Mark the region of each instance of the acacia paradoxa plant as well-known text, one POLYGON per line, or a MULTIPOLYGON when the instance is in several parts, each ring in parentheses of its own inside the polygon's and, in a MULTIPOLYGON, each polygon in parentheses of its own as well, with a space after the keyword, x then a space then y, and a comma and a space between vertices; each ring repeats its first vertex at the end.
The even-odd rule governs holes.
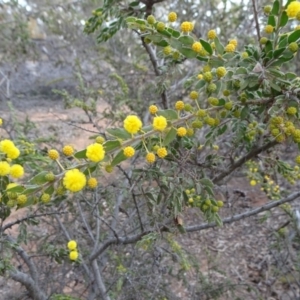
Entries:
MULTIPOLYGON (((279 144, 285 142, 300 144, 299 103, 300 80, 295 73, 285 71, 288 62, 293 60, 298 51, 300 35, 300 26, 296 26, 294 31, 286 32, 285 27, 289 21, 298 22, 300 18, 300 1, 288 1, 284 5, 281 1, 275 0, 272 6, 265 7, 264 12, 267 16, 267 22, 264 28, 257 32, 259 45, 248 45, 239 52, 238 40, 232 38, 226 45, 222 44, 215 28, 207 32, 207 39, 197 38, 192 34, 195 23, 184 21, 179 26, 171 25, 178 20, 175 11, 169 14, 167 23, 157 21, 153 15, 149 15, 144 19, 131 16, 126 19, 128 27, 138 32, 147 50, 153 45, 159 48, 166 61, 177 65, 188 59, 199 63, 200 71, 189 79, 190 92, 184 100, 179 100, 167 109, 159 109, 159 105, 149 105, 149 111, 152 116, 152 124, 143 124, 140 117, 133 114, 127 115, 121 128, 114 128, 106 130, 106 138, 99 136, 87 148, 77 152, 69 145, 65 145, 60 154, 55 148, 48 151, 48 161, 43 162, 46 169, 25 182, 20 181, 30 152, 24 145, 16 146, 13 141, 3 138, 0 143, 1 159, 0 167, 1 185, 1 207, 0 216, 2 220, 8 217, 14 207, 20 208, 37 204, 54 204, 63 200, 67 194, 80 192, 84 189, 96 189, 99 181, 93 174, 100 171, 111 172, 116 166, 140 153, 149 167, 143 172, 151 172, 152 167, 157 170, 156 162, 164 160, 165 164, 159 166, 167 170, 173 163, 181 160, 184 153, 201 167, 195 177, 190 180, 189 187, 174 184, 174 194, 168 205, 179 227, 183 225, 180 215, 187 206, 198 207, 208 220, 223 224, 218 213, 224 202, 214 196, 214 184, 219 184, 226 176, 258 154, 279 144), (222 155, 217 144, 225 135, 227 145, 223 146, 228 155, 222 155), (197 132, 205 132, 200 142, 197 132), (200 163, 195 156, 199 154, 203 156, 200 163), (57 163, 58 169, 54 169, 51 160, 57 163)), ((273 165, 278 172, 291 181, 299 177, 299 170, 278 160, 273 165)), ((97 28, 97 18, 102 17, 99 10, 88 22, 86 31, 91 32, 97 28)), ((259 167, 252 167, 257 175, 251 175, 251 185, 260 182, 259 167)), ((280 189, 276 188, 272 196, 280 198, 280 189)), ((153 195, 148 195, 150 201, 159 202, 153 195)), ((295 163, 300 163, 298 156, 295 163)))

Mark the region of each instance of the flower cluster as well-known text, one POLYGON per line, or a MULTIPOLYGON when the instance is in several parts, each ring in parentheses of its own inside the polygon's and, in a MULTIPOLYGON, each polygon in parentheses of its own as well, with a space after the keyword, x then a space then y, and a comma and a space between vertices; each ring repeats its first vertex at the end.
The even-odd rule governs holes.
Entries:
POLYGON ((69 251, 69 259, 72 261, 76 261, 78 258, 79 254, 77 248, 77 242, 75 240, 71 240, 67 243, 67 247, 69 251))

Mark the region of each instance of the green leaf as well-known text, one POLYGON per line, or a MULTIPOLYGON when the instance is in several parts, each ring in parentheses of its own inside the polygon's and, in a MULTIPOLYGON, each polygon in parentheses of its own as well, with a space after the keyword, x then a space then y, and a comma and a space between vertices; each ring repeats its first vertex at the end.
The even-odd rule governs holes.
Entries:
POLYGON ((195 42, 193 38, 190 36, 181 36, 178 40, 183 44, 186 46, 190 46, 195 42))
POLYGON ((268 23, 267 24, 272 26, 275 27, 276 27, 276 21, 275 16, 271 15, 270 15, 268 19, 268 23))
POLYGON ((278 47, 278 49, 282 48, 286 48, 287 44, 288 46, 287 38, 287 34, 286 34, 282 36, 281 36, 279 40, 278 47))
POLYGON ((26 185, 25 190, 22 191, 22 194, 28 195, 29 194, 35 193, 36 191, 40 189, 40 185, 26 185))
POLYGON ((210 55, 214 54, 213 53, 213 50, 210 44, 204 40, 202 39, 200 39, 200 41, 203 47, 209 54, 210 55))
POLYGON ((224 47, 220 42, 217 36, 214 40, 215 45, 217 53, 221 55, 224 53, 224 47))
POLYGON ((168 110, 161 110, 157 112, 158 117, 159 116, 163 116, 168 120, 174 120, 178 119, 178 115, 176 111, 171 109, 166 109, 168 110))
POLYGON ((140 2, 141 1, 134 1, 128 4, 130 5, 128 6, 132 7, 139 6, 140 2))
POLYGON ((217 88, 216 87, 216 91, 213 93, 218 94, 219 94, 220 91, 222 86, 222 81, 220 81, 222 80, 218 81, 215 83, 217 88))
POLYGON ((195 57, 200 61, 208 62, 209 58, 197 55, 199 56, 195 57))
POLYGON ((103 145, 104 148, 106 152, 109 152, 115 149, 120 147, 121 145, 120 141, 116 140, 111 140, 113 141, 106 141, 103 145))
POLYGON ((274 75, 278 77, 284 77, 284 73, 277 69, 271 68, 268 70, 272 75, 274 75))
POLYGON ((208 178, 203 178, 199 180, 200 184, 203 186, 207 186, 212 188, 214 185, 212 181, 208 178))
POLYGON ((180 32, 175 30, 171 28, 168 28, 167 31, 173 36, 171 37, 178 38, 180 37, 180 32))
POLYGON ((227 125, 225 123, 225 125, 219 128, 218 131, 218 135, 222 135, 227 129, 227 125))
POLYGON ((79 151, 74 154, 75 158, 81 159, 86 158, 87 158, 86 155, 86 149, 82 149, 84 150, 79 151))
POLYGON ((223 223, 219 215, 217 213, 215 216, 215 221, 218 226, 221 227, 223 226, 223 223))
POLYGON ((279 26, 282 27, 283 27, 287 24, 289 19, 287 15, 286 11, 283 11, 281 15, 279 26))
POLYGON ((246 119, 247 118, 249 114, 249 110, 248 106, 245 106, 241 111, 241 116, 240 114, 241 119, 246 119))
POLYGON ((114 158, 112 162, 111 161, 111 166, 113 167, 117 165, 123 161, 124 161, 128 158, 124 155, 123 150, 121 150, 114 158))
POLYGON ((43 184, 47 182, 46 175, 47 174, 49 173, 46 171, 42 171, 42 172, 33 177, 29 182, 31 184, 35 184, 39 185, 43 184))
POLYGON ((276 49, 273 54, 273 58, 277 58, 284 52, 286 48, 284 47, 282 48, 276 49))
POLYGON ((166 47, 170 44, 166 41, 164 40, 161 40, 161 41, 154 44, 161 47, 166 47))
POLYGON ((279 13, 279 9, 280 5, 278 0, 274 1, 274 3, 272 9, 271 14, 276 15, 280 14, 279 13))
POLYGON ((131 17, 128 17, 124 20, 128 23, 135 23, 137 19, 137 18, 130 16, 131 17))
POLYGON ((265 45, 264 50, 265 53, 267 53, 273 50, 273 48, 272 43, 269 39, 265 45))
POLYGON ((285 78, 288 80, 292 80, 296 78, 298 76, 294 73, 289 72, 285 74, 285 78))
POLYGON ((177 225, 178 231, 182 234, 186 233, 186 232, 185 228, 181 225, 177 225))
POLYGON ((195 58, 197 55, 198 54, 191 49, 189 48, 179 47, 181 48, 176 49, 187 58, 195 58))
POLYGON ((248 73, 247 69, 243 67, 238 67, 240 68, 237 68, 235 73, 236 75, 241 74, 246 75, 244 74, 248 74, 248 73))
POLYGON ((273 67, 276 66, 282 66, 282 64, 291 60, 295 57, 292 55, 293 56, 286 57, 282 57, 278 59, 277 60, 272 62, 268 67, 273 66, 273 67))
POLYGON ((5 192, 10 191, 8 192, 18 193, 22 193, 25 189, 25 187, 20 185, 18 185, 16 186, 5 190, 7 191, 5 192))
POLYGON ((111 135, 115 137, 119 138, 123 140, 126 140, 131 138, 131 136, 125 129, 121 128, 116 128, 112 129, 107 129, 107 132, 111 135))
POLYGON ((271 87, 272 88, 276 91, 281 92, 281 88, 271 80, 270 79, 269 83, 271 87))
POLYGON ((300 29, 298 30, 297 30, 292 33, 288 36, 288 42, 290 45, 290 43, 298 41, 298 40, 300 37, 300 29))
POLYGON ((202 89, 206 84, 206 81, 202 79, 203 80, 201 80, 196 84, 195 89, 198 90, 202 89))
POLYGON ((52 195, 53 194, 55 190, 53 185, 49 186, 45 191, 44 189, 44 193, 46 193, 50 195, 52 195))
POLYGON ((181 42, 177 39, 170 39, 169 44, 175 49, 181 48, 181 42))
POLYGON ((165 36, 169 38, 172 36, 167 30, 162 30, 164 31, 159 31, 160 34, 165 36))
POLYGON ((177 134, 177 130, 175 128, 171 128, 163 140, 163 145, 166 146, 169 144, 176 138, 177 134))
POLYGON ((146 37, 152 41, 152 42, 157 43, 161 41, 162 39, 162 37, 161 36, 156 34, 157 35, 148 35, 144 36, 146 37))
POLYGON ((225 99, 222 98, 220 99, 219 100, 218 106, 222 106, 226 103, 225 99))

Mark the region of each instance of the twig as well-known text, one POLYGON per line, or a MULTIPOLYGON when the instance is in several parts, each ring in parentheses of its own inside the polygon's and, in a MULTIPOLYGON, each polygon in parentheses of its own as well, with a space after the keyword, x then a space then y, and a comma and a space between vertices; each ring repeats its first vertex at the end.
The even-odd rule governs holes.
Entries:
POLYGON ((246 162, 252 158, 256 156, 260 153, 276 145, 277 143, 275 140, 274 141, 270 141, 270 142, 262 146, 257 148, 258 147, 253 148, 250 152, 227 168, 226 171, 225 171, 214 178, 213 179, 212 181, 216 184, 218 183, 228 175, 232 173, 233 171, 241 166, 246 162))
MULTIPOLYGON (((258 18, 258 14, 256 6, 255 0, 252 0, 252 4, 253 8, 254 16, 256 28, 257 33, 258 41, 260 41, 261 38, 260 31, 258 18)), ((261 42, 260 44, 259 42, 260 47, 261 49, 262 47, 261 42)))
POLYGON ((7 229, 13 227, 13 226, 21 223, 30 219, 46 216, 52 215, 55 214, 64 214, 69 212, 52 212, 50 213, 46 213, 34 215, 31 215, 7 224, 1 228, 0 229, 0 233, 1 231, 3 232, 7 229))

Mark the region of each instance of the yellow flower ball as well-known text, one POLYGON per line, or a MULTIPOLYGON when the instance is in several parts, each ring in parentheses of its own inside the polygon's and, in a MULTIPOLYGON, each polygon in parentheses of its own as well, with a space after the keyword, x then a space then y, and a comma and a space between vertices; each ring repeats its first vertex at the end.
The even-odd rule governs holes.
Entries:
POLYGON ((184 109, 184 102, 182 101, 177 101, 175 104, 175 109, 180 111, 184 109))
POLYGON ((157 152, 158 157, 162 158, 166 157, 168 153, 166 148, 164 147, 162 147, 158 149, 157 152))
POLYGON ((180 137, 184 137, 187 133, 187 129, 184 127, 179 127, 177 130, 177 135, 180 137))
POLYGON ((135 153, 135 149, 133 147, 129 146, 127 147, 125 147, 123 151, 124 155, 128 158, 132 157, 132 155, 133 157, 135 153))
POLYGON ((207 38, 212 40, 216 38, 217 36, 216 31, 214 30, 209 30, 207 34, 207 38))
POLYGON ((128 115, 124 121, 124 124, 123 124, 126 131, 132 134, 136 134, 142 127, 142 123, 140 119, 137 116, 133 115, 128 115))
POLYGON ((51 196, 47 193, 43 193, 41 197, 41 201, 44 203, 46 203, 50 202, 51 198, 51 196))
POLYGON ((181 25, 181 31, 185 33, 187 33, 191 31, 192 31, 193 27, 192 23, 190 22, 185 21, 185 23, 184 21, 181 25))
POLYGON ((15 159, 19 157, 20 153, 19 149, 17 147, 13 147, 7 154, 7 157, 11 159, 15 159))
POLYGON ((11 150, 11 148, 15 147, 14 143, 10 140, 6 139, 0 142, 0 151, 6 153, 11 150))
POLYGON ((295 107, 288 107, 286 111, 287 114, 291 115, 295 115, 297 112, 297 108, 295 107))
POLYGON ((105 171, 108 173, 112 173, 114 169, 113 166, 110 165, 106 165, 105 167, 105 171))
POLYGON ((250 183, 251 186, 255 186, 257 184, 256 180, 251 180, 250 183))
POLYGON ((199 94, 197 94, 199 93, 195 91, 191 91, 190 95, 189 95, 192 100, 194 100, 198 99, 199 94))
POLYGON ((89 188, 94 189, 97 187, 98 183, 97 179, 93 177, 92 177, 88 179, 87 184, 89 188))
POLYGON ((294 2, 291 2, 288 6, 286 10, 287 16, 290 18, 295 18, 298 13, 299 11, 300 13, 300 2, 296 1, 292 1, 294 2))
POLYGON ((229 52, 230 53, 235 51, 236 47, 232 44, 227 44, 225 47, 225 52, 229 52))
POLYGON ((74 240, 70 240, 67 245, 68 249, 71 251, 76 249, 77 247, 77 242, 74 240))
POLYGON ((97 142, 95 143, 103 144, 105 142, 105 138, 101 136, 97 136, 95 140, 97 142))
POLYGON ((203 79, 203 75, 202 74, 198 74, 197 77, 200 81, 201 80, 203 79))
POLYGON ((86 176, 81 172, 77 169, 71 169, 73 170, 68 170, 65 174, 63 180, 63 184, 66 189, 72 192, 77 192, 81 190, 85 187, 86 183, 86 176))
POLYGON ((86 155, 88 159, 94 162, 98 162, 103 160, 105 155, 105 151, 102 145, 97 143, 95 143, 88 146, 86 151, 86 155))
POLYGON ((299 155, 295 158, 295 162, 298 164, 300 164, 300 155, 299 155))
POLYGON ((69 255, 70 260, 75 261, 78 259, 78 252, 75 250, 74 250, 70 252, 69 255))
POLYGON ((18 195, 17 200, 17 204, 20 205, 24 205, 27 201, 27 196, 25 195, 18 195))
POLYGON ((169 55, 172 53, 172 47, 171 46, 167 46, 163 48, 163 51, 164 55, 168 56, 169 55))
POLYGON ((189 137, 190 137, 194 135, 194 129, 192 128, 188 128, 187 130, 187 134, 185 134, 189 137))
POLYGON ((242 52, 241 56, 244 60, 245 59, 249 57, 249 54, 246 52, 242 52))
POLYGON ((171 22, 175 22, 177 20, 177 16, 176 12, 170 12, 168 16, 168 21, 171 22))
POLYGON ((202 46, 200 42, 194 42, 192 46, 192 50, 196 52, 196 53, 200 53, 203 47, 202 46))
POLYGON ((11 166, 10 171, 10 175, 14 178, 19 178, 23 176, 24 174, 24 169, 21 165, 17 164, 15 164, 11 166))
POLYGON ((274 29, 275 28, 271 25, 266 25, 264 29, 264 31, 268 34, 269 34, 273 33, 274 29))
POLYGON ((63 155, 69 156, 73 155, 74 151, 74 149, 71 145, 67 145, 63 147, 62 152, 65 154, 63 155))
POLYGON ((148 153, 147 153, 146 157, 146 161, 151 164, 155 162, 156 158, 154 153, 150 152, 148 153))
POLYGON ((219 78, 224 77, 226 75, 227 71, 225 67, 219 67, 216 69, 216 73, 219 78))
POLYGON ((149 15, 147 18, 147 22, 151 25, 153 25, 156 21, 155 17, 153 15, 149 15))
POLYGON ((162 22, 158 22, 156 25, 157 32, 158 31, 163 31, 165 28, 165 24, 162 22))
POLYGON ((238 43, 236 39, 231 39, 229 42, 229 44, 233 44, 236 48, 238 44, 238 43))
POLYGON ((149 106, 149 112, 152 114, 156 114, 158 110, 157 106, 156 105, 153 105, 149 106))
POLYGON ((2 118, 0 118, 0 126, 2 126, 3 122, 2 118))
POLYGON ((167 126, 167 119, 165 117, 161 116, 155 116, 153 120, 153 124, 152 124, 154 129, 158 131, 164 131, 167 126))
POLYGON ((0 176, 5 176, 9 174, 10 172, 11 167, 10 166, 6 161, 0 161, 0 176))
POLYGON ((50 149, 48 152, 48 157, 53 160, 57 160, 59 158, 59 154, 57 150, 53 149, 50 149))

